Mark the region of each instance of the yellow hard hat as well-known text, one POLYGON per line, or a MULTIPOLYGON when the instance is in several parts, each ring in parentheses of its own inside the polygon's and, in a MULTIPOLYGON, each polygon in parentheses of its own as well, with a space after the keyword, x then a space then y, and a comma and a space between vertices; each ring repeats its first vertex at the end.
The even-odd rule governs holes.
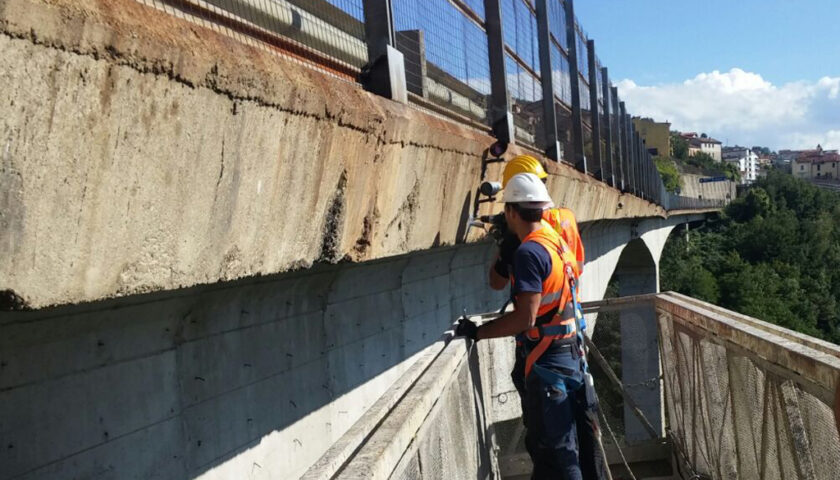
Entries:
POLYGON ((503 172, 502 187, 504 188, 513 176, 522 173, 529 173, 534 174, 540 179, 544 179, 548 176, 541 163, 535 158, 529 155, 518 155, 506 165, 503 172))

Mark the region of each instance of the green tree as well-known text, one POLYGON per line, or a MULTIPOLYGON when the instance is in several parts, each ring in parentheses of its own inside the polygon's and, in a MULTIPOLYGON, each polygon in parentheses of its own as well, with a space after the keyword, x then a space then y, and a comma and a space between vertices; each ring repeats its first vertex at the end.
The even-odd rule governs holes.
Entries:
POLYGON ((679 173, 673 160, 668 157, 656 156, 654 159, 655 164, 665 187, 668 192, 675 192, 682 186, 682 182, 679 173))
POLYGON ((681 292, 745 314, 814 336, 840 343, 840 253, 840 195, 819 189, 805 182, 776 171, 769 171, 767 177, 757 181, 746 194, 732 202, 719 218, 690 233, 687 238, 676 233, 666 244, 660 264, 662 289, 681 292))
POLYGON ((670 144, 672 152, 674 158, 685 161, 688 157, 688 143, 685 139, 680 136, 678 132, 671 132, 670 137, 670 144))

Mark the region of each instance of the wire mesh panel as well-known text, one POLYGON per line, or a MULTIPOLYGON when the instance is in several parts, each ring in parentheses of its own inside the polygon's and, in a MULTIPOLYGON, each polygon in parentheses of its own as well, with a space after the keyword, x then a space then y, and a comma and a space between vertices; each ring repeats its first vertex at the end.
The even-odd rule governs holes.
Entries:
POLYGON ((607 147, 608 144, 606 138, 609 128, 607 113, 606 108, 608 107, 607 100, 604 96, 605 81, 601 61, 596 57, 595 61, 596 67, 598 109, 598 121, 600 125, 601 139, 600 147, 601 151, 601 178, 606 182, 610 177, 611 173, 610 152, 607 147))
MULTIPOLYGON (((835 479, 840 471, 840 436, 835 425, 833 412, 824 400, 814 394, 800 375, 779 366, 771 367, 750 351, 748 345, 730 345, 697 325, 693 313, 690 319, 681 317, 665 308, 659 310, 660 343, 669 427, 677 448, 697 473, 713 478, 810 479, 835 479)), ((777 349, 791 348, 782 339, 777 349)))
POLYGON ((532 145, 536 144, 541 134, 542 119, 543 115, 541 85, 539 79, 507 53, 505 59, 509 94, 513 107, 517 138, 532 145))
POLYGON ((538 43, 536 14, 533 5, 525 0, 502 0, 501 7, 504 39, 507 52, 505 57, 508 88, 513 106, 516 135, 519 140, 532 145, 540 143, 543 136, 543 115, 542 94, 540 78, 539 47, 538 43))
POLYGON ((564 5, 561 0, 549 0, 548 2, 549 27, 552 38, 564 51, 568 51, 568 44, 566 32, 566 19, 564 5))
MULTIPOLYGON (((280 51, 298 59, 310 61, 329 66, 345 66, 358 71, 367 61, 367 49, 364 39, 362 0, 138 0, 142 3, 156 7, 176 16, 181 16, 249 43, 259 46, 271 46, 274 52, 280 51)), ((344 73, 353 72, 346 69, 344 73)))
POLYGON ((558 46, 552 44, 551 52, 552 66, 552 70, 555 98, 565 104, 568 109, 571 105, 571 90, 569 64, 567 56, 562 52, 558 46))
POLYGON ((408 89, 437 103, 482 121, 486 121, 490 83, 488 50, 486 34, 481 24, 469 14, 483 17, 484 8, 474 9, 481 1, 463 2, 466 11, 448 0, 394 0, 393 7, 398 46, 405 56, 407 85, 408 89))

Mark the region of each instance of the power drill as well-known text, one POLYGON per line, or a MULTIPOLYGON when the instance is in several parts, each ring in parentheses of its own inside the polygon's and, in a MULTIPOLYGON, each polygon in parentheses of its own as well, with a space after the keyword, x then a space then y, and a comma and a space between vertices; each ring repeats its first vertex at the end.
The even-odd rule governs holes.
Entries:
POLYGON ((484 223, 491 225, 488 231, 488 233, 494 240, 496 244, 500 246, 507 235, 509 231, 508 226, 507 226, 504 213, 500 213, 493 215, 484 215, 479 217, 479 220, 484 223))

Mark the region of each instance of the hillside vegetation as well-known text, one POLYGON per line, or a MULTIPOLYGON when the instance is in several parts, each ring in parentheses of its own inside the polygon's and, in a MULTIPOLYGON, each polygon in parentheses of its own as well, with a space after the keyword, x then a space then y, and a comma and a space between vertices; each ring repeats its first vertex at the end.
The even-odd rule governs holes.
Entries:
POLYGON ((675 232, 666 245, 661 262, 661 289, 677 291, 744 314, 840 344, 840 195, 822 190, 783 173, 771 172, 766 178, 760 180, 742 197, 731 203, 720 217, 685 235, 675 232))

